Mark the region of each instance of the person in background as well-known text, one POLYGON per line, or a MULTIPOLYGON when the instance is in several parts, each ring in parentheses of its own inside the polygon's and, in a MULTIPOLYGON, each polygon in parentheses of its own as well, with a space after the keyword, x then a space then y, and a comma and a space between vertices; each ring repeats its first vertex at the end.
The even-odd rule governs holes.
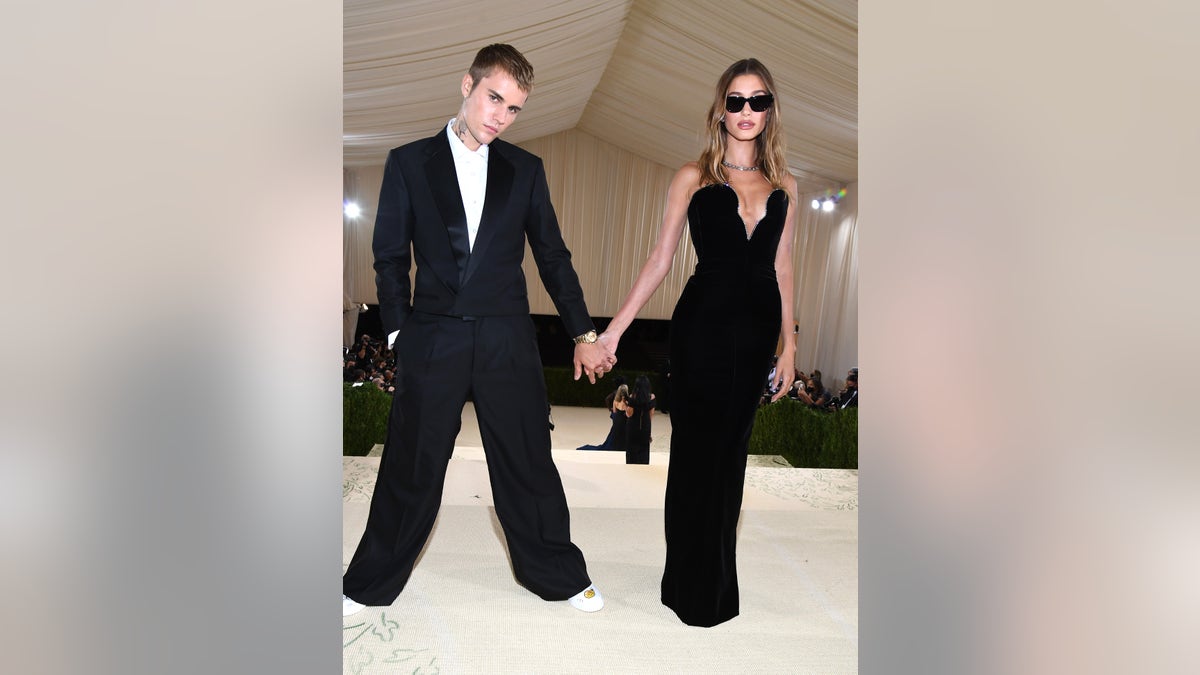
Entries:
POLYGON ((822 380, 822 375, 820 369, 814 369, 808 381, 808 385, 805 390, 811 406, 818 409, 822 409, 828 405, 832 399, 832 395, 824 386, 822 380))
POLYGON ((858 368, 853 368, 847 373, 845 386, 827 407, 830 410, 834 410, 858 407, 858 387, 857 383, 858 375, 858 368))
POLYGON ((649 379, 643 374, 636 378, 634 387, 628 398, 624 413, 627 417, 626 464, 649 464, 649 448, 651 440, 651 426, 655 405, 655 397, 651 390, 649 379))
MULTIPOLYGON (((614 375, 613 381, 614 389, 605 398, 605 407, 612 413, 614 400, 619 389, 623 386, 627 384, 625 377, 620 375, 614 375)), ((628 386, 624 389, 628 392, 628 386)))
POLYGON ((800 400, 801 396, 804 392, 807 383, 806 376, 803 372, 796 369, 794 372, 793 382, 787 393, 787 397, 796 400, 800 400))
POLYGON ((599 450, 624 452, 627 444, 627 419, 626 410, 629 391, 628 386, 622 382, 608 399, 610 402, 609 414, 610 418, 610 430, 605 440, 600 445, 586 445, 576 448, 580 450, 599 450))

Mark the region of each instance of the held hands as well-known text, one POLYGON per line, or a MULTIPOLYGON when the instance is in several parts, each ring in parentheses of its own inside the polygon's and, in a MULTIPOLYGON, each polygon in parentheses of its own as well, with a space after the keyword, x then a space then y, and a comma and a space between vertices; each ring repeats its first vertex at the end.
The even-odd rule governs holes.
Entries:
POLYGON ((794 352, 785 348, 783 355, 782 353, 779 357, 776 366, 775 375, 770 385, 772 389, 779 390, 771 397, 771 402, 774 402, 785 396, 789 391, 794 373, 794 352))
POLYGON ((602 378, 604 372, 610 371, 617 360, 615 354, 606 347, 600 340, 595 343, 584 343, 576 344, 574 352, 574 379, 579 380, 581 372, 586 374, 590 383, 595 385, 596 377, 602 378))
POLYGON ((594 385, 596 378, 602 378, 604 372, 611 371, 617 360, 615 353, 619 338, 605 331, 600 335, 596 343, 592 344, 583 343, 576 346, 575 357, 575 380, 579 380, 581 368, 588 376, 589 381, 594 385), (598 358, 590 356, 593 351, 599 354, 598 358), (580 348, 588 348, 582 354, 580 348), (593 357, 597 360, 588 360, 593 357))

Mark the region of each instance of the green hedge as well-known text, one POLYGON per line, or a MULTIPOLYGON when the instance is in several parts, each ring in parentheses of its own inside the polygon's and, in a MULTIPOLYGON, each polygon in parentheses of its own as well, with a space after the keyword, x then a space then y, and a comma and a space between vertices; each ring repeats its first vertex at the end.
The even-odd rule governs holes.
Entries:
MULTIPOLYGON (((781 455, 796 467, 857 469, 857 407, 832 413, 816 411, 789 398, 758 409, 749 448, 750 454, 781 455)), ((391 403, 390 395, 369 384, 359 387, 344 384, 343 451, 345 455, 365 456, 375 444, 384 442, 387 419, 391 403)), ((583 377, 575 382, 571 368, 553 367, 544 369, 549 399, 553 405, 588 407, 604 407, 604 397, 612 390, 612 373, 592 385, 583 377)), ((650 376, 653 391, 662 393, 662 386, 656 373, 619 369, 613 372, 624 376, 629 384, 642 374, 650 376)))
POLYGON ((828 412, 814 410, 788 397, 758 409, 749 447, 749 454, 776 455, 783 456, 795 467, 857 469, 857 408, 828 412))
POLYGON ((343 455, 364 456, 368 454, 375 444, 384 443, 388 415, 392 400, 391 395, 381 390, 373 384, 368 382, 361 386, 355 387, 343 382, 343 455))
POLYGON ((645 374, 650 380, 652 392, 661 398, 663 390, 663 386, 657 373, 635 370, 615 369, 596 381, 594 385, 589 382, 586 375, 581 374, 579 381, 573 380, 574 371, 573 367, 543 367, 549 402, 553 405, 604 408, 605 397, 615 389, 614 380, 617 375, 623 376, 631 390, 637 377, 645 374))

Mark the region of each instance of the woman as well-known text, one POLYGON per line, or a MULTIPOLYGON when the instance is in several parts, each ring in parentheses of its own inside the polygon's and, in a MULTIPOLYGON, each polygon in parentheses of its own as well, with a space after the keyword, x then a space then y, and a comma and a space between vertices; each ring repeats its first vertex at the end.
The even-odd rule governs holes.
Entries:
POLYGON ((626 464, 649 464, 649 447, 651 439, 651 422, 655 406, 655 398, 651 390, 649 379, 644 374, 635 379, 634 389, 628 399, 625 413, 627 417, 627 433, 626 464))
POLYGON ((672 178, 659 239, 624 302, 600 339, 615 353, 623 332, 665 278, 686 223, 699 261, 676 306, 671 322, 670 359, 672 366, 672 436, 665 505, 666 562, 661 588, 661 600, 689 625, 713 626, 732 618, 740 612, 735 560, 736 529, 742 498, 748 444, 755 413, 778 341, 783 345, 777 363, 774 401, 786 394, 783 382, 794 370, 792 241, 796 226, 797 181, 786 170, 783 133, 773 79, 766 68, 754 58, 733 63, 720 77, 706 121, 707 143, 698 161, 685 164, 672 178))
POLYGON ((829 404, 832 397, 831 393, 823 386, 821 370, 814 370, 809 380, 806 390, 810 405, 815 408, 822 408, 829 404))
POLYGON ((629 393, 627 384, 619 384, 611 398, 610 417, 611 423, 610 432, 602 444, 598 445, 586 445, 578 447, 577 450, 595 450, 626 451, 627 435, 626 431, 627 425, 626 403, 629 393))

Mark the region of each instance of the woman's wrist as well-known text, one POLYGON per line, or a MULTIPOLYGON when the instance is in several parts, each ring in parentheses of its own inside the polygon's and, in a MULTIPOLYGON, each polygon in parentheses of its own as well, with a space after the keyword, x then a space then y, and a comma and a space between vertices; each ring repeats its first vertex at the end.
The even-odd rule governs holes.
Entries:
POLYGON ((610 335, 618 338, 622 336, 624 331, 628 328, 632 320, 631 318, 626 318, 619 312, 609 323, 606 327, 604 332, 610 335))

